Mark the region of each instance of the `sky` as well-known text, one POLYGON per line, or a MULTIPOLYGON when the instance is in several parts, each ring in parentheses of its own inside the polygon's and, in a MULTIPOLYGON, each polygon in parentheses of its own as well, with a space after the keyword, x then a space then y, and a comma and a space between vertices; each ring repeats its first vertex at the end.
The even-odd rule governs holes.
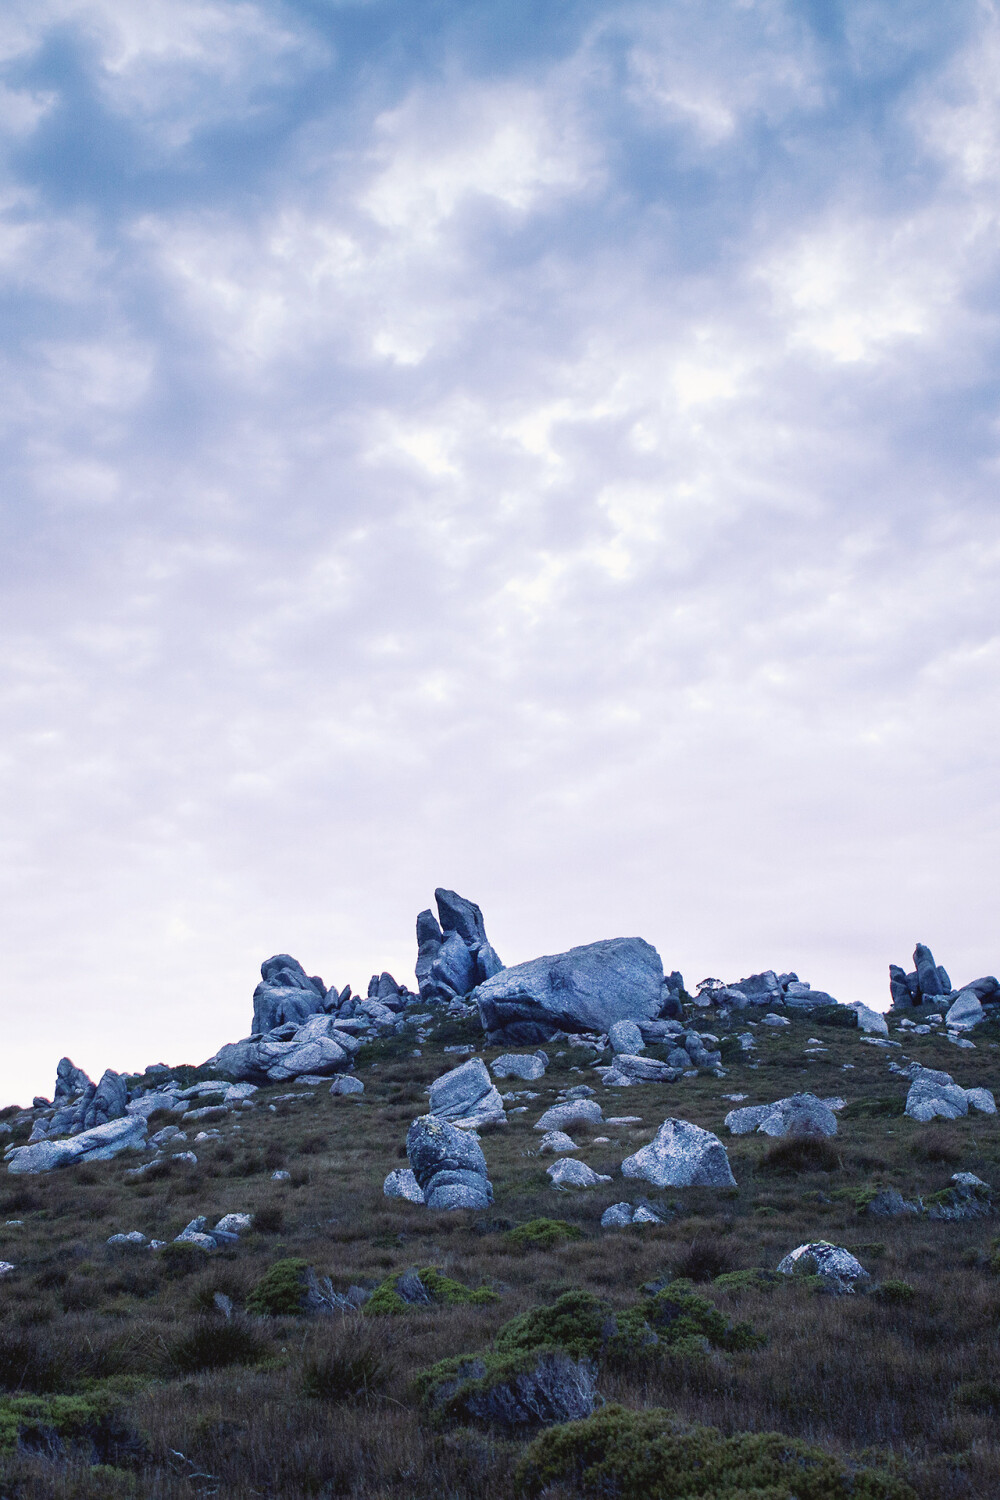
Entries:
POLYGON ((845 1001, 888 1003, 887 967, 927 941, 958 983, 998 969, 1000 441, 1000 13, 992 0, 605 0, 6 0, 0 15, 0 843, 1 1103, 50 1092, 62 1053, 92 1072, 198 1060, 247 1032, 260 961, 282 950, 339 987, 385 969, 412 980, 415 917, 442 884, 477 900, 506 964, 609 936, 641 934, 689 981, 789 969, 845 1001))

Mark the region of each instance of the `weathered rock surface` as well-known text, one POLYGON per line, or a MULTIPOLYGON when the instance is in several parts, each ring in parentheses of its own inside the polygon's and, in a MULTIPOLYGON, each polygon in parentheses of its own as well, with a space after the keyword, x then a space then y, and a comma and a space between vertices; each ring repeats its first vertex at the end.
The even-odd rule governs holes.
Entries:
POLYGON ((526 1081, 533 1081, 543 1077, 548 1063, 548 1058, 544 1052, 539 1051, 529 1054, 503 1054, 491 1063, 491 1071, 495 1078, 517 1077, 526 1081))
POLYGON ((825 1241, 818 1241, 801 1245, 784 1257, 776 1268, 779 1273, 786 1275, 816 1275, 821 1277, 828 1291, 844 1294, 852 1293, 869 1278, 869 1274, 857 1259, 847 1250, 825 1241))
POLYGON ((493 1194, 482 1149, 475 1135, 435 1116, 427 1115, 414 1120, 408 1131, 406 1145, 410 1165, 428 1208, 443 1210, 463 1208, 483 1209, 492 1202, 493 1194))
POLYGON ((872 1009, 861 1002, 849 1002, 846 1008, 854 1010, 858 1018, 858 1028, 867 1034, 888 1036, 888 1026, 884 1015, 872 1009))
POLYGON ((352 1075, 341 1074, 336 1077, 331 1085, 329 1092, 334 1095, 359 1095, 364 1093, 365 1086, 362 1080, 352 1075))
POLYGON ((979 1219, 991 1216, 996 1212, 998 1196, 992 1187, 974 1174, 966 1172, 952 1174, 950 1188, 935 1196, 928 1202, 927 1215, 930 1219, 949 1221, 962 1221, 979 1219))
POLYGON ((424 1204, 424 1194, 412 1170, 408 1169, 396 1169, 388 1174, 384 1180, 383 1191, 385 1196, 391 1198, 398 1197, 422 1205, 424 1204))
POLYGON ((307 976, 301 964, 289 955, 279 953, 261 964, 261 982, 254 991, 252 1036, 262 1035, 287 1022, 299 1024, 324 1008, 327 990, 320 979, 307 976))
POLYGON ((96 1160, 107 1160, 126 1150, 138 1149, 145 1145, 148 1131, 145 1119, 140 1116, 127 1116, 100 1125, 69 1138, 51 1139, 17 1148, 8 1159, 8 1171, 12 1173, 38 1174, 85 1159, 96 1160))
POLYGON ((560 1130, 552 1130, 544 1135, 538 1149, 540 1154, 562 1154, 574 1152, 580 1149, 568 1134, 560 1130))
POLYGON ((600 1104, 591 1099, 582 1098, 566 1101, 552 1106, 543 1113, 533 1129, 543 1131, 566 1130, 575 1124, 602 1121, 602 1110, 600 1104))
POLYGON ((363 1044, 361 1039, 339 1025, 335 1018, 324 1013, 315 1013, 300 1023, 284 1022, 266 1035, 255 1035, 225 1046, 206 1063, 226 1078, 256 1083, 289 1081, 305 1075, 328 1077, 350 1068, 353 1056, 363 1044))
POLYGON ((779 1100, 774 1103, 740 1108, 730 1111, 725 1118, 725 1124, 732 1135, 744 1135, 754 1131, 776 1137, 789 1136, 822 1137, 832 1136, 837 1133, 837 1121, 833 1112, 825 1102, 808 1092, 779 1100))
POLYGON ((605 1228, 616 1227, 623 1227, 634 1224, 653 1223, 661 1223, 665 1220, 645 1204, 634 1206, 627 1202, 620 1202, 607 1208, 601 1217, 601 1226, 605 1228))
POLYGON ((420 998, 423 1002, 448 1000, 466 995, 480 983, 498 973, 503 966, 486 936, 482 912, 476 904, 447 889, 439 888, 435 892, 439 920, 429 908, 418 915, 416 927, 418 948, 418 956, 415 970, 420 998))
POLYGON ((714 1134, 684 1120, 669 1118, 663 1123, 653 1141, 622 1162, 622 1172, 625 1177, 645 1179, 658 1187, 705 1186, 736 1186, 724 1144, 714 1134))
POLYGON ((879 1191, 866 1205, 865 1212, 872 1217, 900 1217, 908 1215, 917 1215, 921 1212, 918 1204, 905 1200, 897 1188, 887 1188, 879 1191))
POLYGON ((948 1073, 920 1068, 916 1070, 906 1100, 905 1115, 924 1124, 935 1118, 954 1119, 968 1115, 969 1102, 964 1089, 955 1084, 948 1073))
POLYGON ((555 1031, 608 1033, 617 1020, 653 1020, 658 1014, 662 1005, 663 965, 655 949, 641 938, 618 938, 576 947, 563 954, 546 956, 508 968, 479 985, 475 995, 484 1028, 492 1042, 509 1041, 526 1045, 549 1040, 555 1031))
POLYGON ((608 1032, 608 1039, 613 1050, 616 1054, 621 1053, 631 1055, 639 1054, 646 1049, 642 1031, 637 1023, 633 1020, 625 1019, 613 1023, 608 1032))
POLYGON ((667 1083, 676 1081, 691 1063, 686 1051, 683 1055, 684 1061, 680 1066, 671 1066, 671 1060, 664 1062, 656 1059, 622 1053, 616 1054, 613 1066, 604 1075, 605 1086, 623 1087, 652 1082, 667 1083))
POLYGON ((949 1029, 968 1030, 982 1023, 986 1014, 978 995, 973 990, 962 990, 947 1010, 945 1020, 949 1029))
POLYGON ((567 1157, 563 1157, 547 1169, 547 1174, 550 1178, 553 1186, 557 1188, 589 1188, 612 1181, 612 1177, 596 1173, 582 1161, 567 1157))
POLYGON ((429 1112, 436 1117, 446 1119, 463 1128, 470 1129, 489 1123, 504 1122, 506 1118, 502 1099, 481 1059, 473 1058, 435 1080, 429 1088, 429 1112))
POLYGON ((76 1067, 68 1057, 63 1057, 57 1065, 57 1071, 53 1102, 57 1105, 65 1105, 86 1091, 95 1087, 86 1072, 76 1067))

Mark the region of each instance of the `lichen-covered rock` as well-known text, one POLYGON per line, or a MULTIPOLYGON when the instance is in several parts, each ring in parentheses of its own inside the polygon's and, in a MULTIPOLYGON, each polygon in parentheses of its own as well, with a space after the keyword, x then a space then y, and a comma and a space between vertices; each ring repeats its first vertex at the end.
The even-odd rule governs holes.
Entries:
POLYGON ((997 1113, 997 1105, 992 1091, 984 1087, 972 1087, 964 1090, 967 1102, 970 1107, 984 1114, 993 1115, 997 1113))
POLYGON ((565 953, 543 957, 505 969, 480 985, 475 996, 483 1024, 492 1042, 506 1041, 525 1044, 548 1041, 555 1031, 608 1033, 616 1021, 655 1019, 662 1005, 663 969, 657 950, 640 938, 616 938, 574 948, 565 953))
POLYGON ((616 1054, 621 1053, 632 1055, 641 1053, 645 1048, 642 1031, 635 1021, 628 1019, 617 1021, 610 1027, 608 1034, 609 1043, 616 1054))
POLYGON ((418 914, 416 929, 418 946, 418 956, 415 970, 420 998, 423 1002, 448 1000, 468 994, 476 985, 498 973, 504 967, 486 936, 482 912, 476 904, 450 890, 439 888, 435 892, 440 922, 429 909, 418 914))
POLYGON ((714 1134, 684 1120, 669 1118, 662 1125, 653 1141, 622 1162, 622 1172, 625 1177, 646 1179, 658 1187, 705 1186, 736 1186, 724 1145, 714 1134))
POLYGON ((968 1115, 969 1103, 964 1089, 953 1083, 949 1075, 921 1068, 915 1075, 906 1099, 905 1115, 923 1124, 935 1118, 955 1119, 968 1115))
POLYGON ((568 1134, 559 1130, 555 1130, 545 1133, 538 1149, 540 1154, 554 1154, 559 1155, 574 1152, 580 1149, 568 1134))
POLYGON ((547 1169, 547 1173, 554 1188, 589 1188, 612 1181, 612 1177, 596 1173, 583 1162, 573 1158, 563 1157, 547 1169))
POLYGON ((430 1209, 447 1210, 462 1208, 483 1209, 493 1201, 493 1194, 482 1149, 475 1135, 435 1116, 427 1115, 414 1120, 408 1131, 406 1145, 410 1166, 423 1193, 425 1203, 430 1209))
POLYGON ((776 1268, 782 1275, 813 1275, 821 1278, 827 1290, 840 1293, 852 1293, 869 1278, 869 1274, 857 1259, 845 1249, 824 1240, 801 1245, 784 1257, 776 1268))
POLYGON ((148 1131, 145 1119, 140 1116, 125 1116, 64 1139, 52 1139, 18 1148, 12 1153, 8 1161, 8 1171, 17 1174, 40 1174, 84 1159, 95 1160, 108 1160, 125 1150, 138 1149, 145 1145, 148 1131))
POLYGON ((504 1054, 494 1060, 490 1067, 494 1078, 516 1077, 526 1081, 535 1081, 544 1075, 548 1061, 547 1057, 543 1052, 537 1051, 530 1054, 504 1054))
POLYGON ((424 1195, 414 1174, 411 1169, 395 1169, 386 1176, 383 1187, 383 1192, 386 1197, 393 1198, 403 1198, 413 1203, 424 1204, 424 1195))
POLYGON ((472 1058, 435 1080, 429 1088, 429 1113, 465 1128, 474 1128, 489 1123, 500 1123, 506 1120, 503 1101, 483 1061, 478 1058, 472 1058))
POLYGON ((667 1083, 676 1081, 691 1061, 685 1051, 682 1067, 672 1066, 670 1059, 666 1062, 652 1058, 624 1053, 616 1054, 613 1065, 604 1075, 604 1085, 612 1087, 624 1087, 647 1083, 667 1083))
POLYGON ((828 1137, 837 1134, 837 1121, 833 1112, 826 1103, 812 1094, 804 1093, 779 1100, 772 1104, 753 1106, 730 1111, 724 1121, 731 1134, 742 1135, 755 1131, 775 1137, 795 1136, 812 1137, 828 1137))
POLYGON ((972 990, 963 990, 949 1007, 945 1018, 948 1029, 969 1030, 983 1022, 985 1015, 979 996, 972 990))
POLYGON ((992 1216, 996 1211, 998 1196, 990 1185, 970 1172, 959 1172, 951 1176, 951 1187, 929 1196, 925 1201, 928 1217, 935 1220, 956 1221, 973 1220, 992 1216))
POLYGON ((920 1209, 917 1204, 905 1200, 899 1190, 894 1188, 879 1190, 865 1205, 864 1211, 870 1216, 890 1218, 919 1214, 920 1209))
POLYGON ((566 1101, 552 1106, 544 1112, 533 1128, 539 1131, 566 1130, 573 1125, 590 1122, 600 1122, 602 1118, 602 1108, 596 1100, 581 1098, 566 1101))

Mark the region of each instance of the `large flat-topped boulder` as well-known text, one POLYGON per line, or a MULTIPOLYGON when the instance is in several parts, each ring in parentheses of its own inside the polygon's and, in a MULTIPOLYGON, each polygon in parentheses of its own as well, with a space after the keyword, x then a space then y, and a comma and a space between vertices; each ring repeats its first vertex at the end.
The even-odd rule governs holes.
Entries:
POLYGON ((663 1003, 663 964, 655 948, 639 937, 624 937, 595 942, 507 968, 481 983, 475 993, 483 1025, 492 1041, 526 1044, 548 1041, 555 1031, 606 1033, 619 1020, 647 1021, 658 1015, 663 1003))

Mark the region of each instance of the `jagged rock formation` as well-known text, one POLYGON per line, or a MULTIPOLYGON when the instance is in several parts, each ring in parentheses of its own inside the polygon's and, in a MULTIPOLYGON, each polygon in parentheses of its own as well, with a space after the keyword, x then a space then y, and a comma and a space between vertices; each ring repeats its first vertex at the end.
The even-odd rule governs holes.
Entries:
POLYGON ((415 970, 420 1000, 424 1002, 446 1002, 469 993, 479 984, 501 971, 503 966, 487 938, 482 913, 478 905, 447 889, 437 888, 435 894, 439 918, 428 908, 418 915, 416 925, 418 956, 415 970))
POLYGON ((255 1035, 225 1046, 206 1063, 227 1078, 253 1082, 290 1080, 303 1075, 327 1077, 350 1068, 354 1054, 361 1048, 362 1040, 344 1027, 331 1015, 313 1013, 301 1025, 291 1022, 276 1027, 265 1035, 255 1035))
POLYGON ((754 974, 728 985, 712 977, 700 982, 694 1003, 703 1007, 712 1005, 740 1010, 755 1007, 770 1007, 782 1005, 806 1011, 838 1002, 827 992, 813 989, 809 982, 800 980, 795 972, 778 974, 771 970, 754 974))
POLYGON ((54 1106, 36 1115, 29 1144, 44 1140, 73 1136, 124 1117, 129 1094, 124 1079, 113 1070, 107 1069, 95 1086, 83 1071, 76 1068, 68 1058, 63 1058, 57 1068, 54 1106))
POLYGON ((15 1149, 8 1157, 8 1171, 17 1174, 38 1174, 81 1160, 107 1160, 125 1150, 138 1149, 145 1145, 147 1134, 146 1120, 141 1116, 132 1115, 107 1122, 69 1138, 61 1139, 46 1139, 15 1149))
POLYGON ((491 1042, 536 1043, 549 1041, 556 1031, 607 1033, 617 1020, 649 1021, 660 1015, 667 993, 661 961, 656 949, 640 938, 618 938, 576 947, 565 953, 543 957, 505 969, 480 984, 475 995, 482 1021, 491 1042))
POLYGON ((493 1189, 488 1177, 485 1157, 475 1133, 456 1127, 447 1121, 429 1115, 414 1119, 407 1132, 406 1145, 409 1164, 428 1208, 439 1210, 450 1210, 463 1208, 484 1209, 493 1201, 493 1189))
POLYGON ((254 991, 252 1035, 263 1035, 286 1023, 300 1024, 309 1017, 326 1009, 327 991, 321 978, 307 976, 301 964, 287 954, 278 954, 261 964, 262 979, 254 991))

